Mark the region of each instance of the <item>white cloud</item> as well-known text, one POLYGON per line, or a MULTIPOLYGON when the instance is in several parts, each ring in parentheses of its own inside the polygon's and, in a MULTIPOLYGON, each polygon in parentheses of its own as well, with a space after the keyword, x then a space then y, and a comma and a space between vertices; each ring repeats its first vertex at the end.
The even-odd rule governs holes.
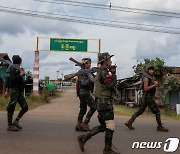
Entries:
POLYGON ((136 54, 135 58, 139 59, 150 58, 154 58, 159 57, 165 59, 169 59, 175 56, 178 56, 180 53, 179 44, 180 46, 180 38, 175 36, 170 36, 165 38, 164 42, 156 40, 157 39, 152 39, 144 38, 139 40, 137 44, 136 50, 136 54))

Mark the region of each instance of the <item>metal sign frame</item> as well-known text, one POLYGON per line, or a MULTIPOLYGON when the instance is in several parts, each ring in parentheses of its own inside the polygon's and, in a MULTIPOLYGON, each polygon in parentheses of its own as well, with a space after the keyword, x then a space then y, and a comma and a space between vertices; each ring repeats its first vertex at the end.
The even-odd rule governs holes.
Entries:
MULTIPOLYGON (((39 94, 39 53, 40 51, 49 52, 58 52, 54 50, 50 50, 50 43, 49 46, 49 50, 40 50, 39 47, 39 43, 40 43, 39 39, 49 39, 49 40, 52 38, 48 37, 37 37, 36 44, 36 48, 34 61, 33 74, 33 94, 39 94)), ((96 51, 90 51, 84 52, 80 51, 80 53, 96 53, 98 58, 98 56, 99 56, 101 48, 101 40, 99 39, 75 39, 78 40, 93 40, 98 41, 98 51, 94 52, 96 51)), ((62 52, 66 52, 67 54, 67 51, 57 51, 60 53, 62 52)), ((78 51, 76 51, 73 53, 78 53, 78 51)), ((72 52, 74 51, 68 51, 68 52, 72 52)), ((87 48, 88 50, 88 45, 87 48)), ((57 39, 56 37, 55 39, 57 39)), ((69 39, 71 39, 70 37, 69 39)))

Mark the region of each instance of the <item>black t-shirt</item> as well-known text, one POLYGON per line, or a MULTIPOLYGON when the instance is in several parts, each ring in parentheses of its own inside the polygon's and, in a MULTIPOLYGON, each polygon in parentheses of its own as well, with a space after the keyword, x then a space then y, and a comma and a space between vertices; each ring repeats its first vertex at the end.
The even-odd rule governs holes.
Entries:
POLYGON ((10 72, 9 81, 9 88, 18 88, 19 90, 23 90, 24 88, 24 81, 23 76, 20 75, 20 71, 14 68, 11 68, 9 74, 10 72))
MULTIPOLYGON (((151 96, 155 96, 156 91, 156 87, 155 87, 151 89, 147 91, 146 90, 146 94, 150 94, 151 96)), ((147 77, 145 78, 148 78, 149 82, 148 81, 148 86, 154 85, 153 84, 153 83, 151 79, 147 77)), ((144 87, 144 84, 143 82, 143 86, 144 87)), ((145 89, 143 88, 143 90, 145 89)))

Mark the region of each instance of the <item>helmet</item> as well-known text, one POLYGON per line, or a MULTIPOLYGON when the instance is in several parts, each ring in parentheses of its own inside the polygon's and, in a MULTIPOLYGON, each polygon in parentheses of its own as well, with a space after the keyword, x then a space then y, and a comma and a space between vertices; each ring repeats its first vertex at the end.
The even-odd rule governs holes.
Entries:
POLYGON ((101 53, 98 58, 98 63, 100 63, 109 58, 113 57, 115 55, 111 55, 107 52, 103 52, 105 53, 101 53))
POLYGON ((16 64, 21 64, 22 60, 19 55, 14 55, 12 58, 13 63, 16 64))

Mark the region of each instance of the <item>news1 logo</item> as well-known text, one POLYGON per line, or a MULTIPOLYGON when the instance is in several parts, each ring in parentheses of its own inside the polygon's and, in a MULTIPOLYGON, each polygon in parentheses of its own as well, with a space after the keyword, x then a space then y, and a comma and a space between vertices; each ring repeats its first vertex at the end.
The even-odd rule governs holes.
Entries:
MULTIPOLYGON (((163 142, 134 142, 132 146, 132 149, 159 149, 163 146, 163 142)), ((174 152, 178 149, 179 143, 179 139, 177 138, 169 138, 165 141, 163 149, 165 152, 170 152, 168 153, 173 152, 174 152)))
POLYGON ((167 152, 175 152, 178 148, 179 143, 179 139, 177 138, 168 138, 165 142, 164 147, 164 151, 167 152))

